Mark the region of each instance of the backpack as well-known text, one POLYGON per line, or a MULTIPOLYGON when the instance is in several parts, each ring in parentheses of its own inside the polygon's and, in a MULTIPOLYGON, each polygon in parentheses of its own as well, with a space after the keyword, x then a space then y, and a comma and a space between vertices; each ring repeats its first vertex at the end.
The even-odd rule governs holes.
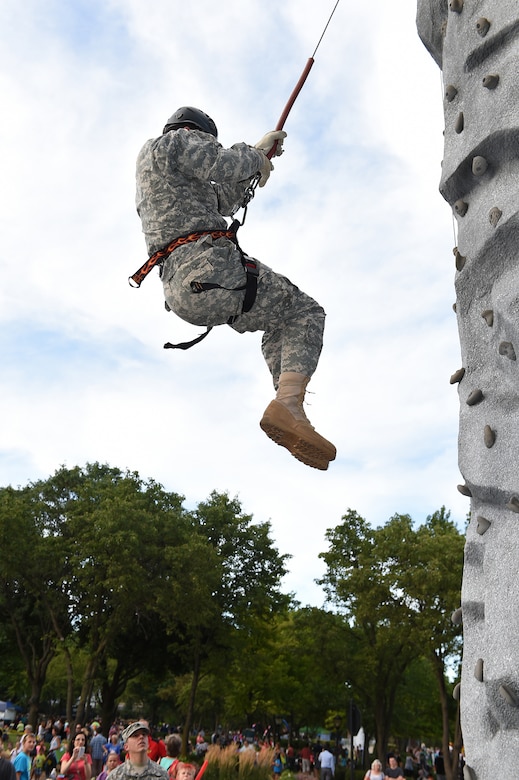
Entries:
POLYGON ((50 751, 43 764, 43 768, 47 775, 54 769, 56 768, 57 764, 56 755, 55 757, 54 751, 50 751))

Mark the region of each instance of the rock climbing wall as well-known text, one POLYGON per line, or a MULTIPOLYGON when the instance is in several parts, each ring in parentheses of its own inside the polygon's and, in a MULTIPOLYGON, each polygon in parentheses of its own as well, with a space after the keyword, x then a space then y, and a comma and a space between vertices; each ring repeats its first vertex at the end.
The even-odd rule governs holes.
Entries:
POLYGON ((491 780, 496 777, 519 777, 519 484, 519 188, 519 0, 418 0, 417 29, 424 44, 443 72, 445 139, 440 191, 452 208, 458 228, 453 261, 462 364, 453 374, 450 382, 458 387, 460 405, 459 464, 464 483, 457 488, 470 499, 470 520, 466 541, 461 608, 457 615, 463 625, 464 650, 460 691, 462 727, 466 756, 465 778, 491 780))

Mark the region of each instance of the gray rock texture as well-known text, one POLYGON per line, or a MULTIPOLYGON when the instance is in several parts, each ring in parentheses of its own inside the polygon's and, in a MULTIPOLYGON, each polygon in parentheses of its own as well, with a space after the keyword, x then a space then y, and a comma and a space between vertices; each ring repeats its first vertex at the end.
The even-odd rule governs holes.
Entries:
POLYGON ((487 780, 497 777, 518 777, 519 735, 519 200, 519 3, 515 0, 418 0, 417 28, 424 45, 442 70, 444 85, 445 142, 440 191, 453 210, 459 231, 454 254, 456 305, 463 370, 456 371, 450 382, 458 382, 460 404, 459 465, 465 483, 458 488, 469 497, 471 518, 466 541, 461 610, 464 641, 461 698, 462 727, 467 763, 464 777, 487 780))

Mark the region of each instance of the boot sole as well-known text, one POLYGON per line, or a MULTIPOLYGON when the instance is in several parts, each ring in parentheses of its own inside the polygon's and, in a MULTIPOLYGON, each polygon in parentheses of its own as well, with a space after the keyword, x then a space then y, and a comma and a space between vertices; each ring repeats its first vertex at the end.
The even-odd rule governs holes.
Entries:
POLYGON ((295 434, 285 431, 273 423, 266 420, 261 420, 260 425, 261 428, 269 438, 277 444, 286 448, 298 460, 306 465, 319 470, 327 470, 330 461, 323 453, 295 434))

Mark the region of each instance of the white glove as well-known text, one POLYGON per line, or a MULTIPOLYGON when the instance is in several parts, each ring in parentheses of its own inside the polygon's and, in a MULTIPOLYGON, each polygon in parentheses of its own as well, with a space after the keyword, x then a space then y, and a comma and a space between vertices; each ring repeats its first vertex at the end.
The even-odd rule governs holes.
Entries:
POLYGON ((260 188, 264 187, 268 180, 271 172, 275 168, 269 159, 264 152, 264 161, 259 171, 260 177, 258 184, 260 188))
POLYGON ((284 138, 286 138, 287 134, 284 130, 275 130, 267 133, 262 138, 262 139, 255 144, 255 148, 260 150, 267 154, 274 146, 275 148, 272 156, 280 156, 284 151, 282 147, 284 138))

